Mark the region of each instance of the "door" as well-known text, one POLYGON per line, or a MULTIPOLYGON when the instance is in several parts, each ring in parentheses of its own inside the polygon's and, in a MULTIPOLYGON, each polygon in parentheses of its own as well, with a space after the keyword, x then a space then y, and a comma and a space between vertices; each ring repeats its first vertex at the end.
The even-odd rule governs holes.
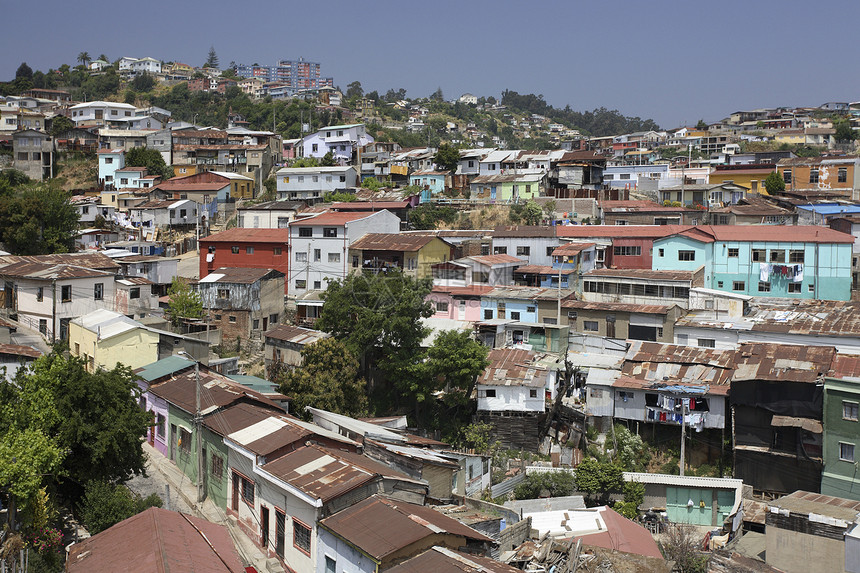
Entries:
POLYGON ((239 509, 239 496, 240 478, 236 473, 232 473, 232 510, 237 513, 239 509))
POLYGON ((496 197, 496 186, 491 186, 490 193, 490 199, 491 201, 495 201, 496 197))
POLYGON ((458 319, 461 320, 465 320, 466 318, 466 302, 465 300, 462 300, 458 301, 458 319))
POLYGON ((154 410, 150 410, 150 412, 153 416, 153 423, 150 427, 149 431, 148 440, 149 444, 154 447, 155 436, 158 418, 154 410))
POLYGON ((264 317, 262 320, 262 331, 265 333, 268 329, 268 317, 264 317))
POLYGON ((169 458, 171 461, 175 460, 175 456, 176 442, 178 434, 177 432, 177 428, 175 424, 170 424, 170 443, 169 458))
POLYGON ((202 481, 204 496, 207 489, 207 479, 208 475, 207 468, 207 451, 204 446, 202 449, 202 481))
POLYGON ((285 513, 276 510, 276 542, 275 546, 276 554, 282 558, 284 557, 285 535, 285 513))
POLYGON ((263 548, 267 548, 269 543, 269 508, 265 506, 261 506, 261 514, 260 518, 261 522, 261 545, 263 548))

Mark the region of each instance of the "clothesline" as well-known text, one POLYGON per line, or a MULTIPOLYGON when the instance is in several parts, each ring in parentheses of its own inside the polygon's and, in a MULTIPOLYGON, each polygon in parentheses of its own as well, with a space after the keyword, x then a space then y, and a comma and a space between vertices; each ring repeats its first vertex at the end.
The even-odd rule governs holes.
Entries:
POLYGON ((772 275, 773 276, 790 279, 794 282, 803 282, 803 264, 783 265, 764 263, 760 263, 760 282, 769 282, 772 275))

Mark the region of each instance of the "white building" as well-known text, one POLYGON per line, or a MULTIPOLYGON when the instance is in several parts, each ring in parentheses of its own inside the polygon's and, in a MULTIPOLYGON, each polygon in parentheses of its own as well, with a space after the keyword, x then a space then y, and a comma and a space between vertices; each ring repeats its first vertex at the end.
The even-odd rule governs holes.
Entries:
POLYGON ((295 219, 299 209, 303 207, 304 203, 299 201, 278 200, 238 208, 238 228, 262 228, 267 229, 288 228, 289 223, 295 219))
POLYGON ((103 101, 94 101, 75 105, 70 108, 71 118, 77 125, 89 125, 106 126, 108 122, 115 121, 134 116, 136 110, 135 106, 129 104, 103 101))
POLYGON ((552 396, 555 392, 555 373, 532 364, 537 355, 534 351, 505 348, 491 350, 488 356, 490 364, 477 382, 476 386, 478 398, 477 410, 493 412, 523 412, 544 413, 545 403, 547 393, 552 396))
POLYGON ((315 200, 322 199, 325 193, 354 188, 357 182, 357 172, 355 167, 326 167, 282 168, 276 173, 278 199, 299 200, 315 200))
POLYGON ((150 57, 145 57, 131 62, 131 69, 136 74, 148 73, 153 75, 161 73, 162 69, 162 65, 161 61, 150 57))
POLYGON ((144 203, 129 210, 130 219, 133 224, 147 230, 151 229, 182 228, 186 229, 196 227, 199 223, 197 202, 185 199, 176 201, 170 200, 151 201, 144 203))
POLYGON ((358 153, 358 149, 373 142, 374 138, 367 134, 365 124, 348 124, 342 125, 329 126, 303 138, 302 142, 303 156, 321 158, 331 151, 337 163, 344 164, 351 163, 354 155, 358 153))
POLYGON ((327 280, 342 280, 359 261, 348 261, 349 246, 367 233, 398 233, 400 228, 400 218, 385 209, 374 213, 332 212, 328 211, 315 216, 294 221, 289 224, 290 232, 290 261, 289 292, 299 296, 311 291, 325 290, 327 280))

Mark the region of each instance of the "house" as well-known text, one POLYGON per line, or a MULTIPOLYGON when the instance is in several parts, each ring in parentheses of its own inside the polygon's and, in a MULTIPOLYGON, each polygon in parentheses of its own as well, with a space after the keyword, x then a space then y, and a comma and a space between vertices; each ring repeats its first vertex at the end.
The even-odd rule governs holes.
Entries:
POLYGON ((492 203, 523 203, 530 199, 543 195, 546 179, 546 173, 540 170, 534 173, 529 172, 525 173, 508 172, 503 174, 485 175, 480 175, 471 180, 470 185, 471 201, 486 201, 492 203))
POLYGON ((90 225, 96 222, 97 217, 102 217, 107 222, 113 222, 115 217, 115 208, 111 206, 101 205, 96 198, 79 195, 70 198, 70 202, 75 206, 78 211, 79 217, 79 223, 82 225, 90 225))
POLYGON ((302 156, 321 158, 331 151, 336 162, 341 165, 356 165, 361 163, 360 158, 361 148, 375 141, 367 132, 364 124, 348 124, 324 127, 315 133, 305 136, 302 140, 302 156))
POLYGON ((553 250, 562 243, 556 235, 555 228, 543 226, 533 226, 515 225, 513 226, 499 226, 494 229, 492 239, 492 255, 499 255, 507 254, 526 259, 530 265, 551 266, 553 262, 553 250))
POLYGON ((499 561, 486 557, 453 551, 441 546, 436 546, 389 569, 388 573, 413 573, 425 571, 432 571, 436 573, 460 573, 465 570, 476 573, 515 573, 520 570, 499 561))
POLYGON ((168 565, 187 564, 193 563, 193 567, 203 570, 241 573, 245 570, 227 527, 198 518, 156 507, 152 507, 93 536, 71 545, 64 570, 68 573, 106 573, 121 570, 131 573, 147 573, 164 568, 168 565))
POLYGON ((562 298, 559 313, 557 301, 545 299, 538 302, 538 318, 545 322, 548 318, 555 321, 560 313, 560 325, 569 326, 572 336, 580 338, 594 336, 620 340, 639 340, 663 342, 673 342, 674 322, 684 314, 679 306, 672 304, 638 304, 615 302, 594 302, 568 297, 562 298))
POLYGON ((160 180, 160 176, 148 175, 146 167, 138 167, 126 166, 118 169, 114 173, 114 178, 113 187, 118 190, 129 189, 147 189, 157 184, 160 180))
POLYGON ((115 129, 104 127, 98 127, 99 141, 99 145, 101 149, 122 149, 126 151, 134 148, 146 146, 148 137, 153 133, 151 130, 129 129, 128 122, 134 116, 129 116, 114 121, 110 124, 118 127, 115 129))
POLYGON ((452 252, 452 245, 443 239, 427 235, 404 235, 397 233, 367 233, 349 246, 349 254, 351 265, 351 272, 358 272, 375 274, 384 273, 395 268, 414 278, 429 278, 432 274, 432 265, 448 261, 452 252))
POLYGON ((836 157, 832 158, 820 157, 807 158, 797 157, 780 159, 777 164, 776 169, 782 176, 786 184, 785 193, 802 196, 808 194, 825 193, 854 200, 860 199, 860 157, 836 157))
POLYGON ((159 334, 146 328, 140 323, 122 314, 109 310, 103 309, 94 311, 72 320, 69 325, 69 346, 71 354, 84 360, 90 373, 100 369, 111 370, 119 363, 134 369, 158 361, 159 334))
POLYGON ((449 186, 450 173, 442 171, 430 170, 419 170, 409 174, 409 179, 410 185, 421 188, 420 199, 421 203, 431 202, 440 195, 444 193, 449 186))
POLYGON ((378 495, 374 495, 350 507, 321 520, 318 527, 317 563, 321 571, 323 564, 331 571, 339 570, 338 565, 348 564, 350 571, 369 573, 388 570, 399 563, 435 546, 485 555, 494 543, 489 537, 428 506, 394 501, 378 495))
POLYGON ((343 280, 350 271, 350 264, 347 259, 351 245, 370 232, 385 233, 397 233, 400 228, 400 219, 393 214, 386 210, 370 213, 333 212, 327 211, 314 216, 293 221, 289 225, 291 262, 293 271, 290 277, 289 291, 297 296, 305 295, 309 291, 320 291, 326 288, 325 280, 343 280))
POLYGON ((860 511, 860 502, 806 491, 795 491, 789 495, 767 502, 765 559, 767 564, 785 573, 800 573, 809 569, 809 563, 816 563, 815 567, 823 571, 857 571, 860 563, 857 552, 858 546, 857 515, 860 511))
POLYGON ((326 194, 344 190, 355 187, 357 182, 357 172, 354 167, 345 166, 341 167, 318 167, 282 168, 277 171, 276 176, 278 200, 297 200, 314 201, 321 200, 326 194))
POLYGON ((690 289, 704 286, 704 265, 695 271, 656 271, 645 269, 592 269, 582 275, 582 301, 652 305, 677 305, 683 309, 689 308, 690 289))
POLYGON ((153 314, 160 314, 158 299, 158 290, 153 283, 144 277, 117 277, 114 283, 115 297, 112 309, 131 318, 135 316, 142 319, 153 314))
POLYGON ((54 143, 52 137, 44 132, 32 129, 25 129, 12 133, 12 167, 25 173, 29 178, 39 181, 50 179, 54 174, 54 143))
MULTIPOLYGON (((211 170, 192 175, 181 175, 159 183, 152 189, 165 193, 167 199, 171 198, 175 200, 188 199, 197 203, 201 211, 201 217, 205 217, 210 222, 216 220, 218 215, 227 216, 227 206, 233 196, 235 181, 211 170)), ((244 181, 247 185, 253 188, 252 182, 244 181)), ((180 172, 183 168, 175 168, 175 172, 180 172)))
POLYGON ((307 346, 329 337, 329 333, 286 324, 279 324, 264 333, 265 339, 265 362, 267 369, 275 364, 282 364, 287 367, 295 368, 301 366, 303 361, 301 353, 307 346))
POLYGON ((153 75, 160 74, 162 70, 162 65, 161 61, 150 57, 144 57, 131 62, 131 69, 135 75, 139 75, 145 73, 153 75))
POLYGON ((704 210, 710 206, 723 206, 736 204, 745 198, 750 189, 733 183, 712 183, 708 184, 687 184, 671 187, 667 187, 659 191, 659 198, 661 202, 678 202, 685 206, 704 210))
POLYGON ((829 224, 830 228, 842 232, 850 234, 855 237, 852 249, 852 290, 857 290, 860 286, 860 239, 860 214, 847 216, 831 218, 829 224))
MULTIPOLYGON (((289 229, 247 229, 233 228, 200 239, 199 278, 203 278, 216 269, 224 267, 231 268, 274 269, 289 277, 289 229)), ((285 283, 285 294, 288 287, 285 283)))
POLYGON ((851 254, 854 237, 831 229, 814 226, 793 226, 790 233, 777 226, 700 226, 654 241, 653 270, 696 270, 704 264, 705 268, 704 287, 757 296, 814 299, 849 300, 851 288, 851 254))
POLYGON ((304 207, 304 203, 300 201, 278 200, 248 205, 237 208, 237 227, 242 228, 262 228, 267 229, 288 228, 289 222, 295 220, 298 212, 304 207))
POLYGON ((277 270, 253 268, 228 268, 222 267, 209 273, 197 283, 197 290, 208 313, 212 324, 221 330, 224 342, 236 340, 238 345, 256 340, 262 346, 263 333, 272 325, 278 324, 284 310, 284 273, 277 270))
POLYGON ((463 321, 473 323, 483 320, 481 297, 494 289, 491 285, 445 286, 434 285, 432 291, 427 298, 435 314, 430 318, 463 321))
POLYGON ((230 482, 232 494, 227 510, 228 516, 234 516, 253 540, 268 548, 270 554, 297 571, 315 571, 323 566, 318 563, 320 538, 319 521, 376 494, 384 494, 397 500, 423 504, 427 486, 364 456, 346 451, 311 444, 264 463, 258 463, 255 456, 249 456, 236 449, 237 455, 230 455, 230 482))
POLYGON ((92 101, 78 104, 70 107, 70 118, 77 125, 90 125, 102 127, 107 127, 113 121, 134 116, 136 107, 130 104, 101 101, 92 101))
POLYGON ((837 355, 834 359, 831 370, 824 378, 822 423, 823 421, 823 467, 820 490, 822 494, 836 496, 860 501, 860 480, 857 479, 855 461, 855 448, 858 444, 859 428, 858 405, 860 405, 860 372, 858 368, 857 356, 845 355, 837 355))
POLYGON ((773 163, 753 163, 747 164, 715 165, 711 171, 709 177, 710 183, 732 183, 747 188, 751 194, 755 194, 768 195, 765 185, 765 181, 770 174, 776 172, 776 165, 773 163))
POLYGON ((452 489, 455 482, 455 475, 459 473, 460 467, 459 463, 432 449, 401 444, 395 444, 372 440, 367 436, 363 443, 364 447, 363 452, 368 457, 395 469, 414 479, 428 482, 428 497, 440 501, 452 501, 452 489))
POLYGON ((688 226, 663 225, 564 225, 555 227, 556 234, 561 241, 592 242, 596 244, 597 268, 652 269, 652 253, 654 240, 672 235, 691 227, 688 226))
POLYGON ((30 346, 14 344, 8 343, 0 343, 0 366, 3 370, 5 379, 11 382, 19 369, 31 363, 42 356, 42 352, 30 346))
POLYGON ((198 206, 194 201, 186 200, 161 200, 149 201, 136 206, 129 210, 129 220, 134 226, 143 228, 147 230, 163 230, 172 229, 184 231, 199 229, 200 223, 200 218, 198 214, 198 206))
POLYGON ((524 265, 526 261, 508 254, 473 255, 442 263, 432 264, 432 274, 434 281, 434 285, 449 287, 465 287, 475 285, 506 286, 515 284, 514 271, 517 267, 524 265))
POLYGON ((121 266, 121 274, 126 278, 145 278, 152 284, 159 296, 165 296, 174 277, 178 276, 178 259, 168 257, 152 255, 136 254, 130 252, 121 256, 114 257, 115 262, 121 266))
POLYGON ((141 407, 153 415, 154 425, 149 428, 145 437, 146 441, 164 456, 168 458, 168 428, 169 406, 166 400, 147 391, 149 387, 153 382, 164 379, 185 370, 190 370, 194 368, 195 362, 190 359, 175 355, 171 355, 134 370, 134 373, 137 377, 136 382, 141 392, 141 407))
POLYGON ((822 414, 823 390, 820 380, 830 371, 836 351, 833 347, 745 343, 737 351, 743 362, 735 368, 729 396, 733 419, 734 475, 757 490, 784 494, 799 489, 818 491, 822 477, 822 414))
POLYGON ((808 224, 799 222, 799 216, 791 210, 774 204, 762 197, 748 196, 739 203, 720 208, 710 208, 709 220, 712 225, 781 225, 808 224))
POLYGON ((613 201, 608 200, 599 202, 603 225, 690 225, 702 219, 701 211, 681 206, 668 206, 645 200, 623 200, 613 201))

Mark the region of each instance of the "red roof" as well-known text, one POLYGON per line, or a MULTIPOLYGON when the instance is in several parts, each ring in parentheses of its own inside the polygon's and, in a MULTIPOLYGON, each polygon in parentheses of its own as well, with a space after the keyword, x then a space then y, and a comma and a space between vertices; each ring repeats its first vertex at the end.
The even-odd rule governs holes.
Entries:
POLYGON ((767 242, 822 243, 835 243, 854 244, 854 239, 853 235, 834 230, 827 227, 817 226, 746 225, 718 225, 714 226, 697 226, 688 228, 678 233, 695 240, 708 243, 716 241, 727 241, 750 242, 756 241, 767 242))
POLYGON ((581 242, 570 242, 553 249, 552 256, 574 255, 579 253, 588 248, 595 246, 595 243, 581 242))
POLYGON ((676 234, 693 227, 689 225, 574 225, 570 226, 555 226, 557 237, 580 238, 589 238, 593 237, 610 238, 661 238, 676 234))
POLYGON ((230 242, 235 243, 277 243, 284 244, 288 242, 290 232, 286 229, 260 229, 232 228, 216 234, 200 239, 201 244, 208 243, 230 242))
POLYGON ((519 263, 525 263, 528 261, 506 254, 496 254, 492 255, 478 255, 467 257, 482 264, 491 266, 496 264, 519 263))
POLYGON ((464 287, 459 287, 437 286, 439 285, 433 287, 433 292, 439 292, 451 294, 453 296, 480 296, 493 291, 495 287, 488 285, 472 285, 464 287))
POLYGON ((410 201, 355 201, 351 202, 334 202, 331 207, 334 211, 372 211, 386 209, 402 209, 410 206, 410 201))
POLYGON ((300 219, 290 222, 290 226, 312 226, 327 225, 340 226, 352 221, 368 218, 371 214, 367 212, 344 212, 326 211, 317 216, 300 219))
POLYGON ((663 559, 662 555, 656 542, 648 530, 622 516, 609 507, 605 507, 600 514, 607 527, 607 531, 593 534, 579 536, 583 543, 609 549, 663 559))

